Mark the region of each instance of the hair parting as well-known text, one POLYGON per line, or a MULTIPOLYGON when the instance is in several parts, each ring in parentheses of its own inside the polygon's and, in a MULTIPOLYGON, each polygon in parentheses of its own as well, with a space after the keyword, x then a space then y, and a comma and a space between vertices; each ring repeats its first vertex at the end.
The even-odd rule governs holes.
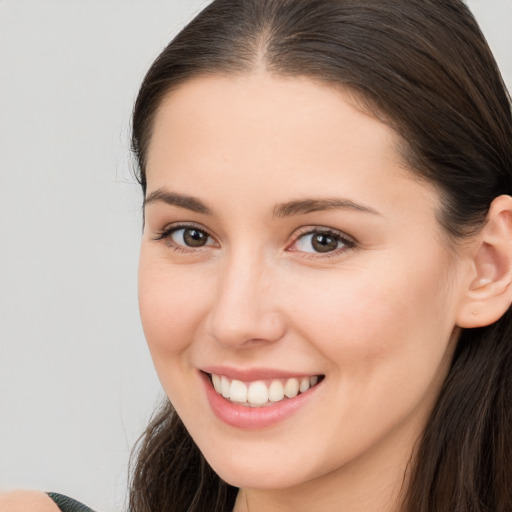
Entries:
MULTIPOLYGON (((472 14, 461 0, 215 0, 178 34, 154 62, 143 81, 134 109, 132 148, 137 161, 139 183, 146 194, 146 166, 155 114, 169 92, 194 78, 207 75, 232 75, 262 71, 283 77, 305 77, 347 90, 367 111, 393 128, 400 135, 402 152, 412 173, 438 187, 443 201, 438 220, 454 241, 483 227, 492 199, 502 194, 512 194, 512 119, 510 98, 494 58, 472 14)), ((512 491, 512 316, 510 309, 499 321, 487 327, 463 330, 447 379, 409 465, 400 512, 510 512, 512 491)), ((131 512, 228 512, 233 508, 237 490, 221 480, 208 465, 168 401, 155 416, 140 441, 134 459, 129 506, 131 512)))

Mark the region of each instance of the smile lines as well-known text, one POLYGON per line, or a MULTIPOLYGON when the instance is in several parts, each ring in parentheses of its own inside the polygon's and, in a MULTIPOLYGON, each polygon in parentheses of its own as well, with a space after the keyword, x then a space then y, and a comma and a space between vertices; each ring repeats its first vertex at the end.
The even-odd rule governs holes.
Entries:
POLYGON ((257 381, 246 383, 236 379, 231 380, 224 376, 210 374, 211 380, 216 392, 232 402, 249 407, 259 407, 271 405, 287 398, 294 398, 299 394, 307 391, 321 380, 321 376, 314 376, 298 378, 279 379, 275 379, 267 383, 263 381, 257 381))

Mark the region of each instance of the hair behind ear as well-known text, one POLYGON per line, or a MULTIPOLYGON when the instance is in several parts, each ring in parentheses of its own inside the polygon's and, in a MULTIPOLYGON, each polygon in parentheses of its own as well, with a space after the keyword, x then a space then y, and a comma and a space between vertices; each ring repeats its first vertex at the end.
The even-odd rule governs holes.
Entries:
POLYGON ((487 327, 463 330, 448 377, 420 442, 415 460, 411 461, 411 471, 410 484, 405 496, 402 512, 443 512, 457 510, 461 512, 509 512, 512 501, 512 367, 512 310, 508 310, 497 322, 487 327))

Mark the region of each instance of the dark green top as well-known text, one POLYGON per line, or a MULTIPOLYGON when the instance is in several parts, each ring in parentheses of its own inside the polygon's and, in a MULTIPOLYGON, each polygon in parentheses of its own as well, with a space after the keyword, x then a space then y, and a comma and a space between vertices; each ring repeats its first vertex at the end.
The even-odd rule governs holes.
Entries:
POLYGON ((62 512, 94 512, 93 510, 86 506, 66 496, 51 492, 46 493, 56 504, 62 512))

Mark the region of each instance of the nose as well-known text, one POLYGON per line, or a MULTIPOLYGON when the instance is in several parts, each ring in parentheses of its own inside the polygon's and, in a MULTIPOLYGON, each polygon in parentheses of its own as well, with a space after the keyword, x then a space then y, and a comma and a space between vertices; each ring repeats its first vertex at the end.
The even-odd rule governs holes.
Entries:
POLYGON ((219 271, 215 298, 209 314, 207 323, 209 334, 219 343, 227 348, 247 348, 262 344, 276 342, 284 335, 286 328, 284 315, 280 307, 277 290, 278 282, 275 269, 254 256, 246 254, 230 258, 219 271))

